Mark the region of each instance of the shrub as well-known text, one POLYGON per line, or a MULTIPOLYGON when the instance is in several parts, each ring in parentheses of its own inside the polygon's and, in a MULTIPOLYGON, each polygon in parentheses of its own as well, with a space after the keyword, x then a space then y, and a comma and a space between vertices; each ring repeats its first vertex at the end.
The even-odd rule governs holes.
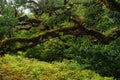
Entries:
POLYGON ((120 78, 118 74, 120 74, 120 48, 119 44, 120 44, 119 42, 120 38, 110 44, 108 45, 104 45, 100 44, 96 45, 90 44, 84 45, 84 44, 80 46, 78 45, 75 46, 79 48, 75 51, 78 51, 75 53, 76 55, 74 59, 78 61, 80 64, 84 64, 88 66, 85 67, 93 70, 94 70, 102 75, 107 76, 114 76, 116 78, 120 78))
POLYGON ((35 47, 31 49, 30 49, 27 51, 25 56, 28 57, 35 58, 40 60, 49 61, 62 60, 64 57, 64 51, 63 53, 64 49, 64 45, 62 41, 57 38, 52 38, 54 39, 50 39, 44 43, 40 45, 38 45, 35 47))

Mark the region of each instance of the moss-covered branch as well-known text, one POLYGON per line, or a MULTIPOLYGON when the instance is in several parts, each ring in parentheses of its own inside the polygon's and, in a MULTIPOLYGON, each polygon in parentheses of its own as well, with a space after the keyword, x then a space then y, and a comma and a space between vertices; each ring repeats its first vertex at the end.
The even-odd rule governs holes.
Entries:
POLYGON ((10 51, 12 52, 16 52, 20 50, 23 51, 28 50, 26 49, 31 48, 35 46, 40 43, 42 43, 40 42, 44 39, 47 39, 49 37, 53 37, 51 38, 62 36, 60 35, 61 31, 64 35, 90 35, 96 38, 100 43, 104 44, 108 44, 112 41, 118 38, 119 36, 120 38, 120 29, 112 31, 111 33, 106 36, 107 35, 102 34, 102 33, 95 30, 84 27, 82 20, 81 21, 77 15, 73 15, 72 21, 76 24, 75 25, 71 27, 68 27, 54 30, 46 31, 46 33, 38 35, 38 36, 30 38, 13 38, 5 40, 1 42, 0 43, 0 55, 2 55, 10 51), (15 47, 15 48, 11 46, 13 46, 17 43, 20 43, 24 46, 19 47, 15 47), (25 44, 27 45, 24 45, 25 44))

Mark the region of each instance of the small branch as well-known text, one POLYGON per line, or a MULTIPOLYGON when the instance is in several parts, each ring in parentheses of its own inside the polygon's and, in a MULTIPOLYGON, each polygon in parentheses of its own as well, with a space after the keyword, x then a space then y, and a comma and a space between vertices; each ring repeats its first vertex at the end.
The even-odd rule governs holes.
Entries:
POLYGON ((112 0, 101 0, 106 7, 112 11, 115 11, 120 12, 120 3, 116 2, 118 1, 112 0))

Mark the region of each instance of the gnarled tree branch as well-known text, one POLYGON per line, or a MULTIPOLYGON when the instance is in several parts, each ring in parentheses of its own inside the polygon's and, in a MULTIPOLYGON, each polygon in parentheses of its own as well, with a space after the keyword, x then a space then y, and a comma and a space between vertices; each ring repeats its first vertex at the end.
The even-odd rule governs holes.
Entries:
POLYGON ((40 43, 42 43, 40 42, 44 39, 46 39, 50 36, 54 38, 55 37, 59 37, 60 35, 61 37, 60 32, 64 33, 64 35, 90 35, 94 37, 100 42, 103 44, 108 44, 112 41, 118 38, 119 36, 120 38, 120 28, 119 30, 115 30, 106 36, 107 35, 102 34, 102 33, 92 29, 86 28, 83 24, 83 22, 79 19, 77 15, 74 15, 72 20, 74 20, 72 21, 76 24, 74 26, 70 27, 63 28, 54 30, 47 31, 46 33, 38 35, 37 37, 27 38, 13 38, 5 40, 1 42, 0 43, 0 55, 4 55, 5 53, 9 51, 13 52, 17 52, 19 50, 24 51, 28 49, 28 48, 32 48, 33 47, 40 43), (20 46, 22 47, 13 48, 12 46, 16 43, 18 42, 22 44, 26 43, 29 45, 20 46))

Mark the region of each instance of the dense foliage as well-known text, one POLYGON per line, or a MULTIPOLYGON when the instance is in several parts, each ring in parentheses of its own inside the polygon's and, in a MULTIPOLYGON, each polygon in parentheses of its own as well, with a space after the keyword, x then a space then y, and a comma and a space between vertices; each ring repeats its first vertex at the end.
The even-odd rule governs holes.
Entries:
POLYGON ((115 80, 119 80, 120 78, 119 73, 120 75, 120 16, 120 0, 35 0, 37 1, 31 0, 0 0, 0 79, 7 80, 47 80, 115 80))
POLYGON ((68 61, 66 60, 62 62, 55 62, 51 63, 51 64, 46 62, 38 61, 34 59, 29 59, 23 58, 20 56, 15 56, 5 55, 5 57, 2 57, 0 60, 0 65, 1 63, 0 68, 1 66, 0 71, 0 76, 3 76, 3 80, 12 80, 16 79, 17 80, 17 79, 22 80, 85 80, 83 79, 92 80, 113 80, 113 78, 103 77, 102 77, 98 74, 90 70, 84 70, 80 69, 80 65, 78 64, 74 61, 68 61))

